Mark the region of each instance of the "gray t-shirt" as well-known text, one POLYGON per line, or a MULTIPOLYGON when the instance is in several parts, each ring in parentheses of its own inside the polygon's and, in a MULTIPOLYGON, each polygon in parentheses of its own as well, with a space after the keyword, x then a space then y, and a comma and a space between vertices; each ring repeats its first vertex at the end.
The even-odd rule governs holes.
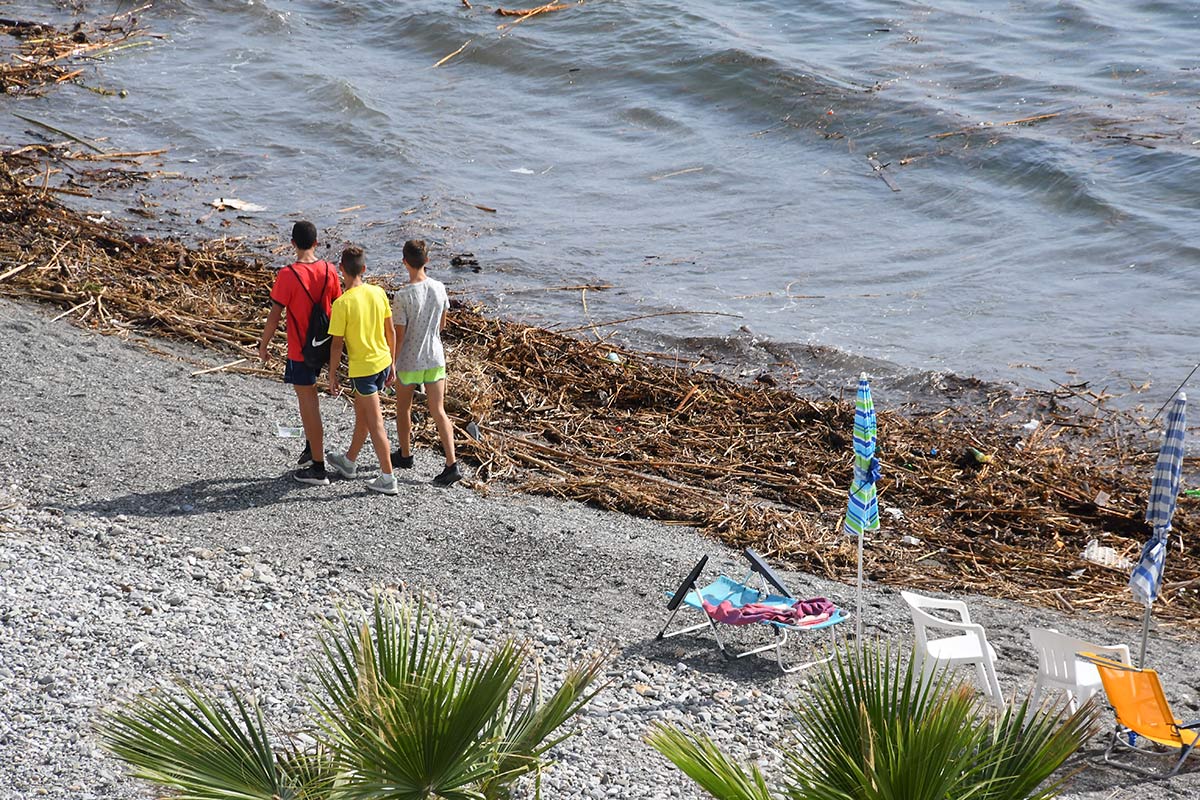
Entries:
POLYGON ((450 307, 445 287, 440 281, 427 278, 421 282, 407 284, 396 291, 392 303, 393 324, 406 326, 404 338, 397 356, 396 366, 397 372, 409 372, 445 366, 445 358, 440 335, 440 325, 443 314, 450 307))

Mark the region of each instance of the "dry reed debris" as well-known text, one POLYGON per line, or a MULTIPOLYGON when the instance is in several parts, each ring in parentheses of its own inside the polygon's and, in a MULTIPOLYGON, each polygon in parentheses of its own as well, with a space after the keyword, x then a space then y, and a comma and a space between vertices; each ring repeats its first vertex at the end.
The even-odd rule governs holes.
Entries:
MULTIPOLYGON (((492 318, 457 302, 447 334, 458 422, 477 421, 481 440, 462 439, 463 454, 476 460, 479 487, 502 477, 527 491, 554 495, 673 523, 695 525, 735 546, 750 545, 818 574, 847 580, 854 573, 853 544, 838 531, 850 475, 852 403, 809 399, 768 385, 736 383, 650 356, 492 318)), ((987 405, 936 412, 879 413, 884 530, 868 539, 867 570, 873 580, 933 591, 969 591, 1079 609, 1136 614, 1123 574, 1079 558, 1091 538, 1133 557, 1148 532, 1141 521, 1155 452, 1117 428, 1118 419, 1102 410, 1104 397, 1080 385, 1029 398, 1041 405, 1042 426, 1024 433, 999 409, 1013 398, 992 397, 987 405), (1095 408, 1089 415, 1070 410, 1081 397, 1095 408), (991 458, 971 458, 970 447, 991 458)), ((0 154, 0 295, 54 304, 74 321, 109 334, 163 336, 195 343, 235 357, 251 358, 264 321, 274 268, 241 239, 230 237, 194 245, 133 235, 118 225, 88 218, 61 203, 44 179, 55 166, 81 156, 65 147, 32 146, 0 154)), ((1170 554, 1166 592, 1155 613, 1158 619, 1195 620, 1200 609, 1200 552, 1193 538, 1200 503, 1182 496, 1175 526, 1185 545, 1170 554)), ((250 364, 228 364, 227 370, 273 374, 250 364)))
MULTIPOLYGON (((16 38, 18 44, 16 50, 10 53, 7 62, 0 62, 0 92, 7 94, 39 95, 58 84, 70 81, 80 81, 86 70, 70 65, 72 61, 83 57, 94 58, 128 48, 148 44, 147 37, 155 36, 139 26, 136 15, 147 7, 144 6, 90 23, 78 23, 67 31, 25 20, 0 18, 0 33, 16 38)), ((87 87, 104 94, 108 91, 87 87)))

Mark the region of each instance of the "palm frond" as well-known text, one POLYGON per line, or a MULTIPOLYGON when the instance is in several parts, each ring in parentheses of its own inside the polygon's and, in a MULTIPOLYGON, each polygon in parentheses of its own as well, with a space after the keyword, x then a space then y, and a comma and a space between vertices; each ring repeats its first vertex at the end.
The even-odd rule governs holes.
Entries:
POLYGON ((496 776, 481 788, 489 799, 503 796, 505 788, 522 775, 538 768, 545 753, 566 739, 568 735, 556 735, 560 728, 580 711, 603 687, 594 687, 608 659, 602 655, 597 655, 589 660, 570 667, 563 679, 563 683, 546 700, 543 696, 540 674, 535 672, 530 685, 523 688, 516 700, 508 704, 502 715, 505 725, 499 752, 496 776))
POLYGON ((399 800, 423 800, 434 796, 451 800, 481 797, 477 786, 496 774, 499 732, 498 714, 518 678, 527 652, 509 640, 482 657, 473 657, 456 626, 439 623, 420 603, 414 611, 406 605, 377 599, 370 625, 362 625, 345 616, 339 629, 323 637, 322 648, 325 658, 317 670, 329 699, 317 701, 330 746, 346 769, 340 789, 348 797, 395 798, 399 800))
POLYGON ((1019 704, 1010 706, 1004 715, 989 728, 985 757, 977 762, 975 779, 982 785, 977 800, 1044 800, 1056 796, 1070 775, 1064 775, 1053 781, 1049 781, 1054 772, 1095 733, 1099 710, 1093 698, 1068 715, 1065 699, 1059 705, 1041 709, 1033 707, 1028 697, 1019 704))
POLYGON ((293 745, 276 753, 280 768, 294 786, 299 787, 295 800, 330 800, 339 777, 338 766, 326 749, 318 745, 301 749, 293 745))
POLYGON ((183 684, 180 695, 149 696, 133 702, 124 710, 104 714, 98 725, 102 742, 113 754, 130 765, 135 776, 177 791, 181 800, 264 800, 302 798, 307 788, 298 775, 281 768, 259 709, 231 689, 232 708, 218 699, 183 684))
POLYGON ((962 782, 964 770, 971 765, 975 743, 981 734, 971 723, 979 708, 973 694, 949 682, 943 671, 924 677, 911 661, 898 658, 889 648, 869 648, 840 653, 827 667, 810 700, 796 714, 805 734, 798 747, 784 755, 788 766, 788 796, 813 800, 902 797, 908 800, 943 799, 962 782))
POLYGON ((687 732, 657 724, 647 737, 648 744, 661 753, 717 800, 773 800, 771 792, 760 769, 752 764, 749 769, 731 759, 709 738, 700 734, 687 732))

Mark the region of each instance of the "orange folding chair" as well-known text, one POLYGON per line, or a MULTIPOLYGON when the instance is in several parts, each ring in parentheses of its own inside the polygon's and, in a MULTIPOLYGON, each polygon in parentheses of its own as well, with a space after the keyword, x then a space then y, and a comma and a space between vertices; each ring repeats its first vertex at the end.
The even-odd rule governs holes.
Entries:
MULTIPOLYGON (((1174 716, 1170 708, 1157 673, 1153 670, 1136 668, 1116 660, 1092 653, 1079 653, 1079 658, 1096 666, 1109 702, 1116 716, 1116 726, 1112 741, 1104 755, 1106 763, 1117 746, 1145 753, 1153 752, 1136 744, 1138 737, 1156 744, 1180 750, 1180 755, 1173 768, 1163 776, 1168 777, 1177 773, 1200 739, 1200 721, 1184 724, 1174 716)), ((1112 762, 1118 766, 1148 775, 1164 775, 1131 765, 1112 762)))

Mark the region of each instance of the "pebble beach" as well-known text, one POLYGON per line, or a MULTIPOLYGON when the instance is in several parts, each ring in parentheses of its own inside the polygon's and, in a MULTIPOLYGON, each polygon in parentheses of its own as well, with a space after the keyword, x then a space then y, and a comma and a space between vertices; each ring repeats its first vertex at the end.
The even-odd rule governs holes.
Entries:
MULTIPOLYGON (((231 685, 252 694, 281 731, 301 722, 314 686, 315 635, 340 611, 366 608, 377 591, 423 596, 447 617, 461 623, 481 649, 510 636, 527 640, 551 683, 571 661, 597 651, 608 654, 607 685, 574 724, 576 735, 560 746, 540 788, 545 798, 701 798, 707 796, 641 741, 652 724, 662 722, 705 731, 737 755, 779 775, 774 743, 788 740, 791 706, 803 703, 812 673, 784 677, 765 655, 727 663, 704 636, 655 640, 665 615, 663 595, 703 553, 715 567, 740 577, 739 554, 690 530, 507 491, 504 486, 435 488, 429 483, 441 460, 425 445, 398 498, 371 496, 357 480, 310 488, 291 480, 297 441, 278 437, 277 426, 293 424, 294 402, 282 384, 251 376, 194 372, 216 363, 211 353, 163 342, 137 343, 89 333, 37 306, 0 301, 0 359, 6 365, 0 398, 3 480, 0 494, 0 798, 150 798, 154 790, 125 776, 122 766, 100 749, 93 727, 97 714, 138 694, 183 680, 207 688, 231 685)), ((1031 689, 1035 664, 1026 629, 1046 625, 1096 642, 1136 642, 1136 620, 1058 612, 980 597, 965 597, 996 649, 1002 687, 1011 696, 1031 689)), ((1169 781, 1152 781, 1100 764, 1108 716, 1101 735, 1066 767, 1075 773, 1064 796, 1073 800, 1192 798, 1200 794, 1200 773, 1195 766, 1169 781)), ((1197 639, 1190 630, 1163 624, 1152 633, 1150 662, 1164 677, 1169 699, 1181 716, 1200 716, 1200 682, 1193 670, 1197 639)), ((863 614, 865 634, 908 647, 912 626, 896 591, 868 586, 863 614)), ((796 592, 852 606, 853 588, 784 570, 796 592)), ((329 446, 345 446, 354 419, 342 400, 323 399, 329 446)))

